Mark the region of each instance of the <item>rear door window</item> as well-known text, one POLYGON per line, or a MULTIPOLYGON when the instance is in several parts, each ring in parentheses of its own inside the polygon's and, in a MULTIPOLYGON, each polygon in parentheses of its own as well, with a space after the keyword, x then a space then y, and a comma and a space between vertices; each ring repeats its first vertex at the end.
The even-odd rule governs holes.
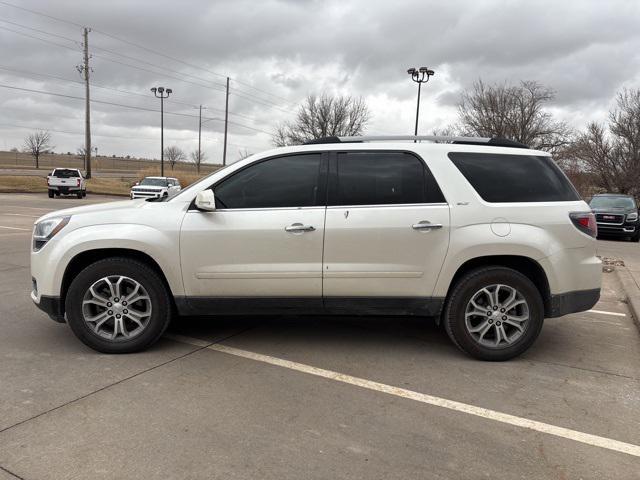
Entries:
POLYGON ((454 164, 477 192, 484 201, 495 203, 520 202, 538 202, 571 201, 580 200, 580 197, 569 180, 549 156, 496 154, 492 153, 464 152, 450 152, 448 156, 454 164))
POLYGON ((445 201, 443 196, 434 178, 421 160, 412 154, 401 152, 384 152, 367 151, 363 152, 348 152, 338 153, 336 171, 332 176, 329 205, 357 205, 420 204, 429 203, 441 203, 445 201))

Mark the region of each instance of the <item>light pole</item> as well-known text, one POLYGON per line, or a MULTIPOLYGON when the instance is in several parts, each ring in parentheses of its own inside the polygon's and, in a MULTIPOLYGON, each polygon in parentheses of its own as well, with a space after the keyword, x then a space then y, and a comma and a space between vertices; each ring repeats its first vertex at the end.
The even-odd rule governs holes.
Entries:
POLYGON ((422 83, 427 83, 432 75, 433 76, 435 72, 431 70, 426 67, 420 67, 419 69, 413 68, 408 69, 407 72, 411 77, 414 82, 418 83, 418 91, 417 102, 416 115, 414 135, 417 136, 418 130, 419 113, 420 101, 421 87, 422 83))
POLYGON ((156 98, 160 98, 161 102, 161 176, 164 176, 164 158, 163 135, 163 103, 164 99, 170 97, 168 96, 172 93, 172 89, 161 87, 152 87, 151 90, 156 98))

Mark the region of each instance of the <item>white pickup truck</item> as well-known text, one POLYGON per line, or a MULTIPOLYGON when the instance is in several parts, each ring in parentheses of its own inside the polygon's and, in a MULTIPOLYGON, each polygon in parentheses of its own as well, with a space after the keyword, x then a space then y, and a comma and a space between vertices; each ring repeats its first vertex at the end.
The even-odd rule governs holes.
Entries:
POLYGON ((49 198, 62 195, 75 195, 80 199, 86 196, 86 182, 80 170, 67 168, 56 168, 47 176, 48 194, 49 198))

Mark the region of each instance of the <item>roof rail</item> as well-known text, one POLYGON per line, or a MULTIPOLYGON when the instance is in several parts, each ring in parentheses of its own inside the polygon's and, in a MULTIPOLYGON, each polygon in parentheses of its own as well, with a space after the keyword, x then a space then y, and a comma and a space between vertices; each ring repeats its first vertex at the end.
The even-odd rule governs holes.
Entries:
POLYGON ((427 141, 443 143, 496 146, 518 148, 530 148, 526 145, 509 139, 498 137, 478 137, 456 136, 424 135, 420 136, 407 135, 403 136, 346 136, 340 137, 334 136, 324 137, 309 141, 305 145, 316 144, 345 143, 354 143, 384 141, 427 141))

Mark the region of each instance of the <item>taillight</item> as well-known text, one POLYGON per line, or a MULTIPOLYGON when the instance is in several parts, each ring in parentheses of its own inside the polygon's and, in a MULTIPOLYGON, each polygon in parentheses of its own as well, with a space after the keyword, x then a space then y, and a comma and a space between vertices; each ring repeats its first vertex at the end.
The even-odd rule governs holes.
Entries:
POLYGON ((569 214, 569 215, 572 222, 580 231, 595 238, 597 235, 597 225, 595 215, 591 212, 573 212, 569 214))
POLYGON ((81 183, 81 180, 79 179, 77 179, 77 186, 79 187, 81 183))

